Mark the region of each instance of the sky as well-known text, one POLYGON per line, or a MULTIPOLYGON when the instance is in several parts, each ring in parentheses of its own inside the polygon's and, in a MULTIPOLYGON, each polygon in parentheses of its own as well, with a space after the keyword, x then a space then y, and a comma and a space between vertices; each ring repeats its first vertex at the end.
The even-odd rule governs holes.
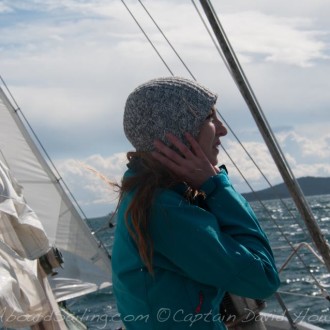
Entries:
MULTIPOLYGON (((116 0, 0 0, 0 72, 25 115, 83 210, 88 217, 102 216, 114 210, 117 194, 110 186, 85 167, 92 167, 114 182, 119 182, 126 168, 126 151, 134 150, 125 137, 122 127, 122 119, 126 98, 135 87, 150 79, 170 74, 121 1, 116 0)), ((309 176, 330 177, 330 95, 329 91, 330 63, 330 2, 325 0, 279 0, 275 2, 258 0, 222 0, 213 2, 215 9, 257 98, 296 177, 309 176)), ((282 181, 244 101, 214 46, 190 0, 142 0, 145 6, 198 81, 218 94, 217 108, 223 117, 271 183, 276 184, 282 181)), ((228 153, 255 190, 268 187, 266 181, 230 132, 221 142, 224 148, 219 154, 219 164, 226 163, 232 182, 239 192, 248 192, 249 188, 226 153, 228 153)), ((162 36, 138 0, 124 1, 175 75, 191 78, 189 74, 162 36)), ((202 11, 199 2, 195 1, 198 8, 202 11)))

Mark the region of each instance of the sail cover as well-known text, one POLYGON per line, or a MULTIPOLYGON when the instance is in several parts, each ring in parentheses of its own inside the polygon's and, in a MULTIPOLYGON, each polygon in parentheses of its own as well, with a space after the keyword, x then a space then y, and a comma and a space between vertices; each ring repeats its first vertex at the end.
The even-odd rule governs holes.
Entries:
POLYGON ((22 185, 26 202, 37 215, 43 225, 51 244, 56 246, 64 256, 64 269, 58 269, 58 275, 49 278, 56 300, 60 301, 86 294, 111 285, 111 274, 110 261, 106 252, 92 235, 88 227, 66 193, 57 174, 51 168, 42 155, 42 153, 27 129, 20 117, 20 112, 15 110, 4 92, 0 86, 0 159, 9 169, 20 185, 22 185))

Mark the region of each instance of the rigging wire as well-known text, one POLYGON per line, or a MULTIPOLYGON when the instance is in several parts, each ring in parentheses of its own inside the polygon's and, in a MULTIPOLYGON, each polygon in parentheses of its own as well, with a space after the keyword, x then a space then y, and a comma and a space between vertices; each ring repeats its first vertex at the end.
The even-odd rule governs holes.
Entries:
MULTIPOLYGON (((226 58, 223 54, 214 37, 212 33, 206 23, 199 9, 194 0, 191 1, 197 13, 213 43, 219 55, 223 61, 228 71, 237 87, 239 88, 238 83, 235 78, 232 70, 226 58)), ((220 112, 218 112, 219 116, 226 125, 236 140, 249 158, 253 163, 266 182, 270 186, 268 187, 274 188, 274 187, 254 159, 236 134, 220 112)), ((274 194, 277 199, 279 199, 293 219, 297 220, 298 224, 306 236, 307 236, 306 230, 301 223, 301 219, 295 216, 294 215, 282 198, 274 194)), ((260 202, 260 200, 255 192, 250 188, 254 195, 256 196, 258 201, 260 202)))
POLYGON ((210 37, 219 55, 222 59, 228 71, 232 76, 233 78, 233 74, 231 69, 228 63, 226 58, 223 54, 214 37, 206 23, 200 11, 194 1, 195 0, 191 0, 192 3, 198 15, 210 37))
POLYGON ((133 19, 140 29, 141 31, 147 39, 152 47, 153 47, 154 51, 156 52, 158 56, 166 67, 172 76, 174 76, 173 72, 171 70, 161 55, 158 51, 156 47, 155 47, 153 43, 136 18, 133 14, 132 12, 126 4, 124 0, 121 0, 121 1, 133 19))
POLYGON ((188 72, 193 79, 194 80, 196 81, 196 79, 193 74, 188 67, 179 54, 173 46, 162 30, 153 18, 152 16, 145 6, 142 2, 141 0, 138 0, 140 4, 148 15, 154 24, 167 42, 175 54, 188 72))

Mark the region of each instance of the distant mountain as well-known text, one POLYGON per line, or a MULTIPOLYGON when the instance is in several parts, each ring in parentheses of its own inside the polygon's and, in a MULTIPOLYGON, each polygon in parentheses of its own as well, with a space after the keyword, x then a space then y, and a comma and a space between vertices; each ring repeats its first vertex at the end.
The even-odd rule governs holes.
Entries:
MULTIPOLYGON (((302 177, 297 180, 301 188, 306 196, 317 195, 330 194, 330 177, 325 178, 317 177, 302 177)), ((256 193, 259 199, 264 200, 274 199, 279 198, 284 198, 291 197, 288 190, 284 183, 280 183, 282 184, 274 185, 273 187, 258 191, 256 193)), ((249 201, 253 201, 257 199, 253 193, 243 193, 243 196, 249 201)))

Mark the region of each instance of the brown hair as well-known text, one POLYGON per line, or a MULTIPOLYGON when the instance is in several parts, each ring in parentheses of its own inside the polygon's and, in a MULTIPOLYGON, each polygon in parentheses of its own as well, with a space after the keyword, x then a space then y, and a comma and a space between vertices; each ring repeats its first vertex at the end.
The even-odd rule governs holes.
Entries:
MULTIPOLYGON (((170 188, 183 181, 153 158, 151 154, 146 152, 127 152, 127 158, 130 166, 135 172, 134 176, 123 178, 120 188, 118 207, 125 193, 135 190, 134 197, 125 213, 125 219, 127 228, 131 236, 136 243, 141 258, 150 273, 153 274, 152 264, 153 254, 153 245, 149 229, 149 213, 157 188, 170 188), (131 219, 128 221, 129 215, 131 219)), ((187 186, 186 197, 188 199, 194 198, 199 193, 195 190, 187 186)))

